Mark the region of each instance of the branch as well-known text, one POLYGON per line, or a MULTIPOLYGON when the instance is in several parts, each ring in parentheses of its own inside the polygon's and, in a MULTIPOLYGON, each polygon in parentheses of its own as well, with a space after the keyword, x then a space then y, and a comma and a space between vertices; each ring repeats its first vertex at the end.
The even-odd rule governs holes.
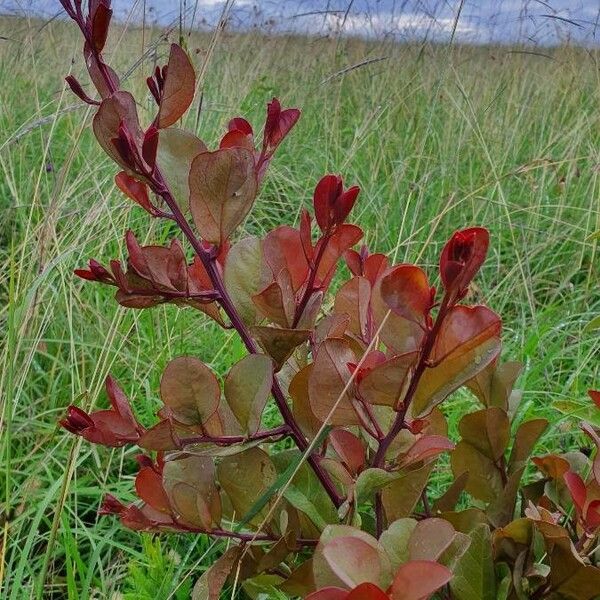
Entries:
MULTIPOLYGON (((401 409, 398 413, 388 433, 381 441, 372 463, 373 467, 382 468, 387 450, 402 429, 406 428, 405 419, 417 389, 420 380, 428 365, 428 361, 441 326, 450 306, 450 296, 445 294, 435 322, 432 328, 428 330, 423 339, 419 359, 406 393, 401 409)), ((375 506, 377 533, 378 537, 383 530, 384 513, 380 491, 375 496, 375 506)))
POLYGON ((178 440, 182 445, 186 445, 202 443, 212 443, 218 445, 232 445, 237 443, 241 443, 259 440, 266 440, 270 438, 280 438, 290 434, 290 429, 288 425, 283 425, 276 428, 260 431, 255 434, 247 436, 209 436, 205 435, 182 438, 178 440))
MULTIPOLYGON (((194 233, 168 188, 160 171, 157 167, 150 176, 151 186, 155 193, 161 196, 171 211, 173 219, 177 224, 202 262, 210 278, 214 288, 221 296, 218 301, 250 353, 255 354, 259 353, 259 349, 236 310, 226 289, 220 273, 215 263, 214 257, 210 251, 204 248, 194 233)), ((284 421, 289 426, 290 434, 300 451, 304 452, 309 446, 308 442, 295 420, 275 374, 271 391, 284 421)), ((309 453, 307 460, 337 509, 341 506, 343 499, 339 494, 329 474, 322 468, 314 454, 309 453)), ((84 21, 82 15, 78 12, 76 16, 70 15, 78 25, 98 62, 104 81, 112 94, 117 90, 99 53, 87 35, 84 21)), ((312 279, 313 283, 316 275, 315 269, 312 279)))

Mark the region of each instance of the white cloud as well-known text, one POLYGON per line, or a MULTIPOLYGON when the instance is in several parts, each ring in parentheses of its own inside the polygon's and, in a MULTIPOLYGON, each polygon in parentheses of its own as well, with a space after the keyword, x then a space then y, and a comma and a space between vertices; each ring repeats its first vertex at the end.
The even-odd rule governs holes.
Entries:
MULTIPOLYGON (((368 36, 378 36, 384 34, 391 34, 410 35, 417 34, 422 35, 426 32, 436 35, 450 35, 455 25, 455 19, 450 18, 432 17, 422 13, 416 13, 397 15, 389 13, 378 13, 374 14, 350 14, 344 19, 344 15, 330 14, 326 16, 327 25, 334 30, 340 30, 347 35, 368 36)), ((465 36, 479 34, 479 28, 472 24, 459 21, 456 25, 456 34, 465 36)))

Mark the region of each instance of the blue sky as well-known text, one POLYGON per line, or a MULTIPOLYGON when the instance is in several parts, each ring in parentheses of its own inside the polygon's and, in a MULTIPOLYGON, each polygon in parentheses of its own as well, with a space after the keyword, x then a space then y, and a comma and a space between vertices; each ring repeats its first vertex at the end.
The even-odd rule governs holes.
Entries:
MULTIPOLYGON (((400 40, 412 40, 426 38, 439 40, 450 37, 460 0, 235 0, 231 15, 232 26, 240 28, 257 27, 280 32, 295 31, 317 34, 344 34, 370 37, 388 35, 400 40)), ((600 0, 465 0, 455 34, 458 40, 470 42, 508 42, 519 41, 542 45, 551 45, 569 40, 596 46, 600 40, 600 0)), ((167 24, 177 18, 182 6, 185 10, 187 24, 210 28, 217 21, 224 5, 224 0, 113 0, 114 11, 122 19, 140 20, 143 7, 149 20, 167 24)), ((58 0, 0 0, 0 12, 31 11, 47 17, 53 16, 61 9, 58 0)))

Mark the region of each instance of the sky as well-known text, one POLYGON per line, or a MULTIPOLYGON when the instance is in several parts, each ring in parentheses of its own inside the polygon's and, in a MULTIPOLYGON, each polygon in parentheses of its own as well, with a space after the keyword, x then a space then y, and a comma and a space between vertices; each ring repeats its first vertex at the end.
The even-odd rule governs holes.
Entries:
MULTIPOLYGON (((476 43, 498 42, 507 43, 519 42, 543 46, 567 42, 596 46, 600 45, 600 0, 361 0, 234 0, 229 16, 231 27, 238 29, 258 28, 264 31, 309 33, 315 35, 349 35, 365 37, 392 37, 400 41, 410 41, 428 39, 439 41, 449 39, 453 31, 457 41, 476 43), (460 18, 456 19, 460 7, 460 18)), ((145 10, 146 20, 164 25, 177 21, 182 8, 187 27, 210 28, 219 20, 225 0, 113 0, 113 7, 118 19, 140 21, 145 10)), ((0 0, 0 12, 18 13, 30 12, 49 19, 61 11, 58 0, 0 0)))

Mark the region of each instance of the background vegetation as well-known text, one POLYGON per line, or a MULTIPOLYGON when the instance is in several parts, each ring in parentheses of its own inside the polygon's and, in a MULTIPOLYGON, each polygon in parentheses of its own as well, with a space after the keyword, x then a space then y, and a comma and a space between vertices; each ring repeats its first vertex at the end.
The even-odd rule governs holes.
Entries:
MULTIPOLYGON (((533 52, 528 48, 403 45, 348 40, 230 34, 223 32, 207 65, 202 106, 190 111, 186 125, 213 145, 230 117, 240 113, 261 125, 266 101, 277 94, 285 105, 302 106, 304 116, 275 159, 247 231, 264 231, 277 222, 294 222, 323 172, 339 172, 363 189, 353 218, 365 228, 371 249, 387 252, 398 261, 416 261, 433 272, 441 244, 455 228, 481 223, 492 230, 492 250, 472 295, 485 301, 505 318, 504 359, 523 361, 523 413, 549 417, 555 425, 542 441, 547 448, 572 444, 575 424, 552 407, 554 401, 584 402, 585 391, 598 382, 600 338, 584 327, 600 311, 598 241, 588 237, 600 228, 599 52, 564 47, 533 52)), ((105 403, 101 385, 109 370, 120 380, 145 424, 158 407, 158 377, 168 359, 183 353, 194 353, 220 373, 244 352, 233 335, 218 330, 196 313, 167 306, 140 313, 119 308, 108 289, 75 280, 71 271, 93 257, 104 263, 121 255, 123 233, 131 227, 142 240, 162 242, 173 234, 122 197, 113 186, 114 167, 97 147, 89 128, 89 112, 64 88, 63 76, 70 71, 82 76, 79 35, 67 23, 0 18, 0 283, 2 495, 8 508, 0 514, 1 598, 187 598, 193 582, 224 546, 199 535, 153 538, 124 530, 115 520, 95 516, 102 496, 109 491, 127 499, 132 481, 118 477, 135 472, 132 452, 101 450, 65 434, 55 424, 72 401, 88 408, 105 403)), ((163 62, 168 49, 161 30, 116 28, 108 45, 113 60, 132 88, 140 89, 155 60, 163 62)), ((204 62, 211 37, 197 34, 184 38, 199 67, 204 62)), ((461 392, 444 407, 454 425, 472 398, 461 392)))

